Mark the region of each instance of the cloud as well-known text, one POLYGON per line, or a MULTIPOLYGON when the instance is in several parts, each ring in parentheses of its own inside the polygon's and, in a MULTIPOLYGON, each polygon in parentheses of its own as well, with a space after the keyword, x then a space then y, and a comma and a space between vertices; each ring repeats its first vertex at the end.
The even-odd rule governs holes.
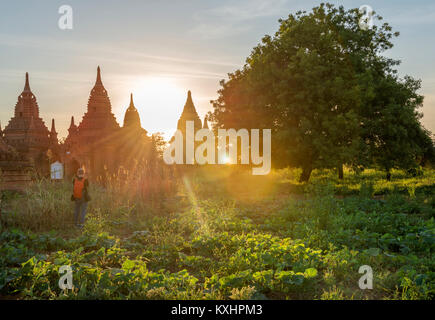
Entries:
POLYGON ((100 44, 96 45, 92 43, 88 43, 83 41, 77 42, 56 39, 45 37, 32 37, 20 36, 18 41, 18 37, 5 34, 0 34, 0 46, 17 47, 23 47, 35 49, 42 49, 45 51, 57 52, 63 56, 67 53, 73 55, 74 53, 93 52, 93 54, 85 56, 85 57, 98 59, 107 56, 106 52, 110 52, 110 57, 117 56, 124 57, 128 59, 146 59, 166 62, 190 64, 237 67, 238 65, 232 62, 223 60, 219 57, 204 59, 187 58, 176 56, 168 56, 144 53, 136 49, 130 48, 119 49, 109 45, 100 44))
POLYGON ((256 0, 246 1, 237 2, 237 5, 224 5, 210 9, 195 13, 193 18, 196 23, 195 27, 189 33, 207 39, 234 36, 246 33, 252 29, 256 20, 264 17, 279 16, 284 10, 288 0, 274 0, 266 1, 256 0))
POLYGON ((269 16, 278 15, 282 10, 287 2, 287 0, 274 0, 266 1, 256 0, 247 1, 239 2, 237 6, 223 6, 215 8, 208 10, 208 15, 227 19, 232 21, 236 21, 240 22, 269 16))
MULTIPOLYGON (((11 47, 24 48, 30 51, 38 50, 42 50, 51 56, 68 57, 66 56, 74 57, 78 56, 82 59, 93 61, 95 65, 107 65, 116 66, 118 81, 122 82, 125 67, 129 67, 130 73, 143 74, 148 74, 170 76, 177 78, 192 78, 221 79, 226 76, 229 69, 233 69, 239 67, 239 65, 217 57, 208 57, 188 58, 180 56, 168 56, 146 53, 137 48, 126 47, 118 48, 109 45, 101 44, 96 45, 82 41, 80 42, 75 42, 44 37, 20 37, 20 41, 16 41, 16 37, 0 34, 0 46, 11 47)), ((54 80, 61 79, 66 79, 70 81, 78 81, 83 82, 87 75, 80 74, 75 71, 69 74, 65 73, 61 74, 53 71, 44 69, 40 76, 54 80)), ((7 65, 0 64, 1 68, 0 74, 8 78, 8 75, 17 76, 21 76, 23 71, 14 69, 7 65)))

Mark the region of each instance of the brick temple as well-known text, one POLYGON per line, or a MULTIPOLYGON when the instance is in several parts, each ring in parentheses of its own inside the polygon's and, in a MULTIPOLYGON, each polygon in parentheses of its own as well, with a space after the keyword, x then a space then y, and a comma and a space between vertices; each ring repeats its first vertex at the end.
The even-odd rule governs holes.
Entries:
POLYGON ((183 136, 185 136, 186 128, 186 121, 193 121, 194 123, 194 131, 198 130, 202 128, 202 124, 200 119, 198 115, 192 99, 191 91, 189 89, 187 99, 180 117, 177 124, 177 129, 182 131, 183 132, 183 136))
POLYGON ((39 114, 39 107, 35 96, 30 88, 28 72, 26 73, 24 89, 18 97, 18 100, 15 106, 15 110, 14 115, 9 122, 2 133, 2 137, 4 138, 4 142, 11 146, 22 155, 33 161, 37 170, 42 174, 47 173, 49 162, 47 151, 51 149, 51 156, 55 156, 55 154, 58 150, 58 144, 57 135, 53 118, 52 123, 52 129, 49 131, 39 114))
MULTIPOLYGON (((28 72, 26 76, 24 90, 19 96, 15 108, 15 113, 4 130, 0 132, 0 139, 2 139, 2 159, 11 159, 18 155, 19 159, 31 161, 22 166, 27 168, 30 162, 45 175, 48 175, 50 163, 59 160, 64 163, 67 176, 72 176, 79 167, 84 167, 90 177, 97 177, 109 173, 114 173, 119 167, 131 168, 141 163, 149 163, 151 153, 155 152, 154 140, 141 125, 140 115, 133 101, 133 93, 130 97, 130 102, 125 111, 123 127, 118 124, 113 113, 109 95, 103 84, 100 67, 98 67, 95 84, 90 92, 86 110, 80 123, 76 124, 74 117, 71 117, 71 121, 68 131, 68 136, 63 144, 59 144, 54 119, 52 119, 50 131, 39 115, 39 107, 35 96, 30 89, 28 72)), ((186 102, 176 127, 185 135, 186 121, 194 121, 195 131, 203 127, 193 102, 191 92, 188 91, 186 102)), ((204 128, 208 128, 206 117, 204 123, 204 128)))
POLYGON ((7 190, 24 191, 31 181, 31 177, 34 169, 32 164, 26 156, 17 152, 16 149, 6 143, 1 135, 1 129, 0 131, 0 191, 7 190))
MULTIPOLYGON (((177 130, 181 131, 183 135, 183 160, 186 164, 186 121, 193 121, 194 125, 194 134, 199 130, 203 128, 208 129, 207 116, 205 116, 203 126, 199 117, 193 102, 191 91, 189 89, 186 101, 179 119, 177 123, 177 130)), ((199 142, 195 142, 195 147, 201 143, 199 142)), ((173 141, 174 137, 173 136, 170 140, 171 143, 173 141)))
POLYGON ((120 127, 116 120, 112 110, 110 99, 101 79, 100 67, 98 66, 96 82, 90 93, 87 106, 87 110, 78 126, 75 125, 73 117, 71 120, 71 124, 68 130, 69 133, 65 141, 65 150, 69 160, 73 161, 77 161, 86 168, 89 173, 97 174, 101 174, 104 168, 110 171, 114 170, 117 164, 114 155, 117 155, 117 141, 120 131, 120 127))

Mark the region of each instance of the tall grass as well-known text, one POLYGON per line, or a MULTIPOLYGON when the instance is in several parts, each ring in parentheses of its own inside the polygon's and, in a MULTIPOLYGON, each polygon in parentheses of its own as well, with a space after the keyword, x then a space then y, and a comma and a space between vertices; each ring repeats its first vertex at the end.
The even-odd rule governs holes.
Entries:
MULTIPOLYGON (((434 202, 433 194, 435 177, 434 170, 425 170, 421 177, 412 177, 403 172, 392 171, 392 181, 384 180, 382 174, 371 169, 359 174, 346 171, 344 182, 337 179, 334 171, 315 171, 309 184, 297 183, 298 171, 289 169, 274 171, 268 176, 252 176, 250 172, 230 166, 211 168, 207 167, 175 171, 172 167, 164 167, 157 170, 127 170, 122 168, 115 174, 108 174, 90 187, 91 200, 88 207, 88 221, 112 221, 113 228, 117 228, 116 223, 123 221, 129 232, 134 229, 133 225, 160 215, 168 215, 183 208, 194 207, 194 202, 201 200, 214 200, 226 205, 230 205, 261 214, 265 212, 264 207, 278 208, 288 195, 302 194, 304 199, 319 196, 323 191, 331 195, 340 195, 359 194, 364 197, 401 193, 414 199, 422 192, 430 196, 425 198, 429 205, 434 202)), ((2 221, 8 226, 37 231, 61 230, 67 232, 72 229, 74 204, 70 199, 72 192, 72 185, 71 181, 54 182, 44 179, 35 181, 26 191, 23 196, 9 195, 3 208, 2 221)), ((331 209, 329 200, 321 200, 328 202, 323 204, 323 211, 331 209)), ((326 227, 326 215, 318 217, 326 227)))
MULTIPOLYGON (((137 220, 146 219, 162 212, 163 203, 173 196, 176 191, 177 180, 175 176, 170 176, 171 172, 163 169, 159 172, 146 171, 140 172, 129 171, 122 168, 115 174, 107 174, 103 179, 99 178, 95 183, 90 182, 90 191, 91 201, 89 202, 87 218, 91 221, 98 221, 137 220)), ((45 179, 40 179, 33 182, 22 196, 12 194, 7 201, 2 218, 3 223, 9 227, 16 227, 37 232, 55 230, 70 231, 73 226, 73 219, 74 203, 71 199, 72 191, 72 182, 67 180, 56 182, 45 179)))

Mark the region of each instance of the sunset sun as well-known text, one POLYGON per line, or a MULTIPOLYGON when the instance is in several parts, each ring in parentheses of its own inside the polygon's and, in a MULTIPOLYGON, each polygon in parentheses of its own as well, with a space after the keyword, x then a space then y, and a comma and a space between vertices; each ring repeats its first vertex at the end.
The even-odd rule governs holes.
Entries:
POLYGON ((161 77, 143 77, 135 81, 135 85, 132 90, 135 105, 140 115, 142 127, 146 128, 150 133, 159 132, 163 132, 165 139, 169 139, 173 134, 176 129, 175 125, 180 115, 180 110, 186 101, 187 89, 178 84, 174 79, 161 77))

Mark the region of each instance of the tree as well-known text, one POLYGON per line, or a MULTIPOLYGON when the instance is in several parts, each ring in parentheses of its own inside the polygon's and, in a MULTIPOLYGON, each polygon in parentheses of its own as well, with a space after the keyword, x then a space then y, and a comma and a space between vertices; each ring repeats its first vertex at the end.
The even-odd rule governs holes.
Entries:
MULTIPOLYGON (((398 32, 393 33, 391 27, 385 22, 380 29, 376 27, 363 33, 355 33, 354 37, 361 35, 352 55, 362 93, 359 114, 361 129, 361 146, 358 158, 353 161, 353 166, 376 166, 385 170, 387 179, 391 177, 390 172, 391 168, 413 169, 425 155, 429 156, 433 147, 433 143, 430 137, 431 133, 424 128, 420 122, 422 115, 418 110, 423 104, 423 96, 418 94, 421 84, 421 80, 416 80, 409 76, 402 78, 398 77, 396 66, 400 65, 400 61, 382 56, 381 53, 393 47, 391 40, 393 36, 399 36, 398 32)), ((377 16, 380 21, 383 17, 377 16)))
POLYGON ((266 35, 247 59, 244 67, 229 75, 229 81, 222 80, 218 99, 213 101, 214 112, 210 116, 216 127, 239 128, 272 128, 273 162, 275 167, 288 166, 302 167, 301 181, 308 181, 313 168, 337 168, 341 176, 343 163, 355 166, 377 163, 385 168, 399 165, 409 166, 419 151, 416 143, 408 143, 406 156, 397 157, 396 149, 401 149, 402 137, 414 138, 421 127, 416 109, 421 103, 421 97, 416 94, 419 82, 407 77, 402 81, 396 75, 394 67, 398 62, 381 56, 382 52, 392 47, 391 38, 396 35, 387 23, 369 30, 361 30, 358 24, 360 17, 357 9, 346 10, 342 7, 336 8, 330 4, 321 4, 309 13, 300 11, 284 20, 280 20, 280 27, 273 37, 266 35), (376 140, 380 138, 391 153, 385 153, 376 140), (399 129, 403 134, 392 139, 391 134, 399 129), (392 115, 400 115, 401 121, 392 120, 392 115))
POLYGON ((167 146, 167 144, 165 140, 164 141, 163 133, 159 132, 152 134, 152 144, 153 152, 155 153, 155 157, 158 158, 162 159, 163 157, 163 151, 167 146))
POLYGON ((372 98, 367 99, 364 104, 365 108, 361 112, 362 133, 364 142, 361 154, 365 154, 367 158, 365 162, 385 170, 387 179, 391 178, 390 172, 392 168, 410 169, 416 167, 419 161, 431 148, 430 133, 422 127, 419 120, 422 116, 417 109, 422 105, 423 97, 415 92, 420 88, 420 82, 408 77, 401 80, 392 74, 376 80, 374 87, 375 93, 372 98))

